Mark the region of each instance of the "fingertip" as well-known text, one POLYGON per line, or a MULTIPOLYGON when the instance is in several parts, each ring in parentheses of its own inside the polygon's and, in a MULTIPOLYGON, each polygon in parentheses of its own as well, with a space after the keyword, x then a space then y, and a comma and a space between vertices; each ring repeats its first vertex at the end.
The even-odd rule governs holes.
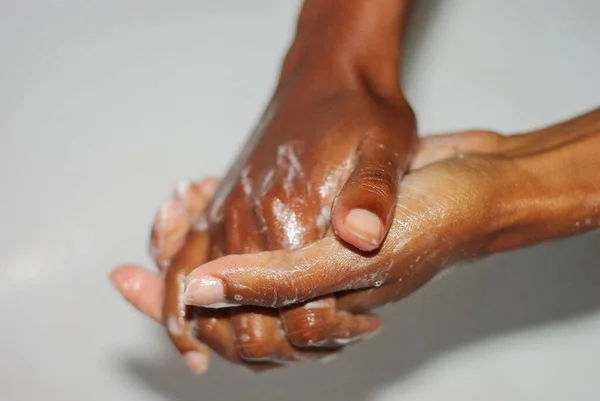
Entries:
POLYGON ((370 251, 379 247, 381 243, 383 235, 383 225, 382 221, 377 215, 366 209, 357 208, 351 210, 346 216, 344 220, 345 227, 355 238, 356 245, 360 250, 370 251))
POLYGON ((141 267, 133 265, 124 265, 113 270, 109 276, 110 281, 120 294, 130 303, 145 314, 155 320, 160 321, 161 317, 161 296, 163 289, 163 282, 162 278, 141 267))
POLYGON ((234 306, 226 302, 224 285, 221 279, 209 276, 196 276, 190 275, 185 281, 184 301, 186 305, 207 307, 210 308, 218 308, 234 306))
POLYGON ((109 279, 111 283, 119 292, 124 293, 129 293, 138 290, 139 286, 140 276, 144 270, 143 268, 135 265, 125 264, 127 265, 122 265, 112 270, 109 275, 109 279))
POLYGON ((183 354, 183 357, 190 370, 197 375, 201 375, 208 369, 209 361, 209 356, 205 353, 197 351, 190 351, 183 354))

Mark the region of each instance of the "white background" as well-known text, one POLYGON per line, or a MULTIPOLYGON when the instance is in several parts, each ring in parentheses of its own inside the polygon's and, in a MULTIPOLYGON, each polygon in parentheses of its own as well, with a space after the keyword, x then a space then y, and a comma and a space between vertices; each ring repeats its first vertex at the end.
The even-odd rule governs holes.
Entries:
MULTIPOLYGON (((311 364, 258 375, 219 361, 201 379, 188 374, 161 330, 123 302, 107 283, 108 269, 125 260, 150 264, 146 251, 149 226, 155 209, 178 180, 225 172, 268 100, 283 53, 291 39, 299 1, 280 0, 168 1, 96 0, 82 1, 0 0, 0 399, 7 401, 49 400, 210 401, 245 399, 270 401, 307 400, 353 401, 374 400, 598 400, 598 361, 600 357, 600 236, 594 234, 490 258, 454 272, 403 302, 383 310, 386 326, 383 335, 349 350, 342 357, 326 365, 311 364)), ((420 0, 407 59, 406 88, 424 133, 471 127, 493 128, 508 133, 552 123, 600 105, 600 2, 593 0, 420 0)))

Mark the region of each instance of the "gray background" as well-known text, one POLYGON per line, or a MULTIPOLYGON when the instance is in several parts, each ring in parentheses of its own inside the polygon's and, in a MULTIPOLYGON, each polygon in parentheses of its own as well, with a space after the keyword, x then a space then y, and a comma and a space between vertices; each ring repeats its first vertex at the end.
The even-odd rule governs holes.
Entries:
MULTIPOLYGON (((498 256, 473 264, 436 281, 406 301, 383 310, 386 326, 383 335, 347 351, 342 357, 326 365, 312 363, 258 376, 217 360, 204 378, 191 377, 165 339, 164 332, 128 306, 108 285, 108 269, 123 261, 150 262, 145 249, 152 213, 179 179, 223 174, 246 137, 269 97, 282 56, 292 36, 299 0, 178 1, 126 0, 64 1, 0 0, 0 328, 0 400, 219 400, 252 399, 269 401, 306 400, 597 400, 600 389, 597 368, 600 355, 600 236, 594 234, 498 256)), ((420 0, 411 35, 406 78, 407 93, 417 113, 422 132, 439 132, 468 127, 481 127, 513 132, 548 124, 600 105, 600 1, 517 0, 420 0)))

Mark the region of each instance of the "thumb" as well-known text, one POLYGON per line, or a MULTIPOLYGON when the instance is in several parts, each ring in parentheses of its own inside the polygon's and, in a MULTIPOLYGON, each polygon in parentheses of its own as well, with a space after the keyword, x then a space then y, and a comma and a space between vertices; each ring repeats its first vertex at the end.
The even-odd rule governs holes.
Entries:
POLYGON ((366 288, 385 278, 391 269, 376 261, 381 257, 374 255, 370 256, 358 254, 343 245, 332 235, 303 248, 291 251, 286 250, 240 255, 230 255, 212 261, 201 266, 190 273, 186 280, 184 303, 191 305, 217 308, 242 304, 276 308, 300 302, 346 289, 366 288))
POLYGON ((400 179, 407 168, 408 161, 409 145, 398 136, 371 134, 365 138, 358 150, 358 156, 355 168, 335 199, 332 210, 332 224, 336 232, 342 239, 363 251, 372 251, 380 246, 388 231, 392 222, 400 179))

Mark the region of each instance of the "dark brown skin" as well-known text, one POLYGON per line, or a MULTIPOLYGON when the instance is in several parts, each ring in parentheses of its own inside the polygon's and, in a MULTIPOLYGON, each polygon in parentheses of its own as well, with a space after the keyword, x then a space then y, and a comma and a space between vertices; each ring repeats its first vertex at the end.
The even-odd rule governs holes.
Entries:
MULTIPOLYGON (((333 230, 351 245, 363 250, 374 250, 380 245, 390 225, 400 179, 406 171, 417 143, 414 115, 399 89, 398 62, 406 2, 381 0, 368 3, 361 0, 321 2, 306 1, 300 16, 296 38, 284 61, 278 85, 271 101, 253 134, 217 192, 207 214, 210 237, 210 260, 226 255, 281 249, 295 249, 319 240, 333 230)), ((229 328, 236 334, 238 355, 246 361, 282 363, 306 359, 319 348, 333 349, 372 334, 379 326, 378 318, 367 315, 356 315, 337 310, 335 297, 326 297, 315 308, 305 305, 282 306, 277 315, 247 308, 234 310, 229 328), (280 332, 281 336, 269 342, 263 340, 264 332, 280 332), (268 327, 272 330, 252 330, 249 326, 268 327)))
MULTIPOLYGON (((295 39, 284 61, 276 91, 259 124, 218 191, 209 210, 210 260, 228 254, 300 247, 320 239, 333 230, 351 246, 364 250, 375 250, 382 242, 390 226, 400 179, 407 169, 417 143, 414 115, 401 92, 398 71, 409 0, 334 0, 326 2, 306 0, 300 15, 295 39)), ((294 306, 281 308, 277 317, 236 309, 232 327, 238 337, 251 338, 241 345, 239 353, 247 360, 285 362, 302 359, 314 352, 305 351, 291 358, 287 351, 280 355, 271 349, 264 349, 265 342, 256 336, 264 331, 248 330, 243 327, 250 319, 258 328, 270 324, 274 327, 283 326, 290 343, 301 347, 340 348, 338 343, 359 339, 371 334, 380 324, 375 317, 338 311, 334 297, 323 298, 317 309, 294 306)), ((164 254, 182 245, 189 222, 175 227, 171 236, 178 239, 161 247, 166 232, 154 236, 155 257, 163 269, 170 262, 164 254)), ((162 215, 182 220, 181 206, 172 203, 162 208, 162 215)))
MULTIPOLYGON (((190 273, 187 282, 209 277, 221 279, 223 291, 219 300, 214 291, 204 292, 200 285, 187 295, 187 303, 205 307, 217 302, 274 307, 286 304, 289 298, 301 301, 342 291, 373 287, 377 283, 384 286, 394 286, 402 294, 410 293, 427 281, 444 267, 459 261, 597 229, 600 224, 600 158, 597 154, 600 147, 600 109, 568 121, 527 135, 501 136, 491 132, 472 132, 428 138, 422 141, 422 150, 414 162, 414 169, 403 180, 391 229, 381 249, 376 252, 362 253, 348 248, 333 235, 295 251, 262 252, 256 255, 231 255, 209 262, 190 273)), ((372 301, 364 301, 358 310, 373 307, 372 301)), ((383 288, 370 291, 383 293, 383 288)))
MULTIPOLYGON (((600 159, 596 156, 600 145, 600 109, 569 121, 527 134, 503 136, 487 131, 472 131, 423 139, 397 200, 394 223, 379 252, 360 253, 346 246, 332 234, 321 240, 295 251, 279 251, 248 255, 226 256, 193 270, 193 266, 207 257, 208 248, 199 245, 198 240, 206 241, 206 235, 196 231, 168 270, 173 273, 181 269, 191 273, 188 280, 207 275, 220 279, 224 284, 223 300, 205 299, 211 291, 189 294, 186 301, 199 305, 222 301, 267 307, 283 305, 290 293, 302 300, 325 295, 335 295, 338 309, 351 313, 362 313, 383 304, 403 298, 416 290, 444 268, 458 261, 590 231, 600 226, 600 159), (242 294, 243 300, 236 299, 236 294, 242 294)), ((162 322, 160 308, 165 284, 161 278, 139 267, 125 266, 115 272, 112 280, 126 298, 145 313, 162 322)), ((197 337, 230 360, 246 363, 235 348, 240 341, 228 328, 232 321, 225 309, 206 311, 197 337)), ((282 344, 281 332, 266 324, 253 329, 263 331, 264 350, 274 343, 282 344)), ((191 335, 182 339, 174 338, 176 344, 186 350, 195 347, 205 355, 206 347, 191 335)), ((166 305, 181 294, 180 287, 168 284, 166 305)), ((290 358, 300 359, 296 349, 288 349, 290 358)), ((324 355, 318 351, 305 356, 312 358, 324 355)), ((166 243, 173 243, 174 235, 166 235, 166 243)), ((207 192, 200 202, 184 202, 198 204, 206 203, 207 192)), ((198 328, 195 316, 187 315, 198 328)), ((171 246, 171 252, 176 252, 177 246, 171 246)))
POLYGON ((362 253, 349 248, 333 235, 298 250, 227 256, 203 265, 188 275, 187 283, 202 277, 218 278, 223 283, 221 299, 214 298, 214 292, 195 287, 195 293, 187 294, 187 304, 209 306, 216 302, 272 307, 287 305, 290 299, 301 302, 328 295, 336 295, 338 309, 359 313, 401 298, 415 291, 445 267, 464 260, 592 230, 600 226, 600 159, 597 155, 600 145, 600 109, 570 121, 528 134, 504 137, 491 132, 476 131, 430 138, 422 141, 422 148, 414 162, 414 169, 403 180, 391 229, 381 249, 376 252, 362 253))
POLYGON ((287 362, 316 358, 340 350, 340 341, 360 339, 373 333, 379 325, 377 318, 363 313, 373 307, 406 296, 433 277, 441 268, 456 261, 591 229, 599 225, 598 161, 589 150, 598 145, 598 112, 581 119, 527 135, 507 137, 480 131, 424 139, 414 159, 415 119, 399 88, 398 65, 407 0, 334 0, 327 2, 307 0, 300 17, 296 39, 285 60, 276 92, 259 126, 221 186, 207 215, 210 243, 201 229, 188 234, 212 195, 213 181, 182 188, 159 214, 152 239, 158 265, 167 267, 165 309, 161 312, 163 281, 135 267, 123 267, 112 278, 125 297, 147 314, 168 324, 170 335, 194 371, 204 371, 208 362, 208 346, 230 360, 259 370, 287 362), (222 302, 247 306, 217 310, 195 308, 182 311, 182 302, 204 306, 222 302), (356 209, 373 213, 380 224, 376 230, 363 212, 349 225, 349 212, 356 209), (280 249, 284 251, 243 256, 226 256, 193 270, 205 261, 228 255, 280 249), (303 302, 319 297, 317 307, 304 308, 303 302), (398 185, 410 162, 412 172, 398 185), (174 260, 169 260, 187 243, 174 260))

